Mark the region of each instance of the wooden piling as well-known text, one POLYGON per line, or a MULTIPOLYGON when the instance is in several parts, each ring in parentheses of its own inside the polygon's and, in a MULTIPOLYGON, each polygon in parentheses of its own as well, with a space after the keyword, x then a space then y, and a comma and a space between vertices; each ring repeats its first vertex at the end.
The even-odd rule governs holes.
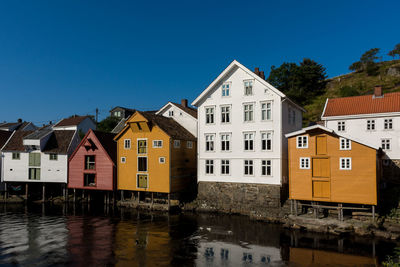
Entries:
POLYGON ((151 195, 151 210, 153 208, 154 200, 154 192, 152 192, 151 195))
POLYGON ((123 190, 119 191, 121 192, 121 202, 125 201, 124 200, 124 191, 123 190))
POLYGON ((375 220, 375 207, 373 204, 372 209, 372 216, 374 222, 375 220))
POLYGON ((170 202, 170 193, 168 193, 168 212, 170 209, 170 205, 171 207, 170 202))
POLYGON ((45 183, 43 183, 42 190, 42 201, 45 202, 45 183))
POLYGON ((138 193, 137 204, 141 203, 140 202, 140 191, 138 191, 138 193))
POLYGON ((73 201, 75 205, 76 199, 76 190, 74 187, 73 192, 73 201))
POLYGON ((26 183, 25 190, 25 200, 28 200, 28 183, 26 183))

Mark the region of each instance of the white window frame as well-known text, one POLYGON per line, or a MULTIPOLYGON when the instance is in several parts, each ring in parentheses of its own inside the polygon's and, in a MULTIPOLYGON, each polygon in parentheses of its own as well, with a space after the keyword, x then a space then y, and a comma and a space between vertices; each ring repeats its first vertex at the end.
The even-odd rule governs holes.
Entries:
POLYGON ((271 121, 272 119, 272 101, 262 101, 261 103, 260 101, 261 117, 261 121, 271 121), (265 108, 263 108, 263 105, 265 105, 265 108), (268 115, 269 113, 269 117, 268 119, 268 115), (269 104, 269 108, 268 106, 269 104))
POLYGON ((262 159, 261 162, 261 176, 272 176, 273 172, 272 174, 272 160, 270 159, 262 159), (265 174, 263 174, 263 168, 265 168, 265 174), (269 175, 268 172, 268 168, 269 170, 269 175))
POLYGON ((159 163, 161 164, 165 164, 166 160, 165 157, 159 157, 159 163))
POLYGON ((205 134, 205 152, 214 152, 215 150, 215 134, 205 134), (208 145, 209 142, 210 144, 210 146, 206 146, 208 145), (211 148, 213 149, 206 149, 208 148, 212 147, 211 148))
POLYGON ((121 157, 120 161, 121 159, 121 163, 124 163, 122 164, 126 163, 126 157, 121 157))
POLYGON ((296 148, 308 148, 308 142, 309 144, 308 136, 306 135, 300 135, 302 136, 297 136, 296 139, 296 148))
POLYGON ((221 175, 230 175, 230 160, 228 159, 221 159, 221 175))
POLYGON ((243 103, 243 120, 245 123, 249 123, 254 122, 254 103, 243 103))
POLYGON ((371 120, 367 120, 367 125, 366 130, 369 131, 375 131, 376 127, 376 124, 374 119, 369 119, 371 120))
POLYGON ((226 97, 230 97, 231 86, 231 82, 226 82, 221 85, 221 96, 225 98, 226 97))
POLYGON ((149 168, 147 167, 149 167, 148 164, 148 157, 146 156, 138 156, 137 159, 137 173, 147 173, 149 168), (146 170, 144 171, 139 171, 139 158, 145 158, 146 160, 146 170))
POLYGON ((299 169, 310 169, 311 167, 310 161, 311 163, 310 157, 300 157, 299 160, 299 169))
POLYGON ((50 153, 49 156, 49 161, 58 161, 58 154, 56 153, 50 153))
POLYGON ((386 151, 390 151, 391 149, 391 139, 389 138, 382 138, 381 141, 381 146, 382 150, 386 151))
POLYGON ((243 135, 243 151, 255 151, 255 132, 244 132, 243 135), (251 145, 251 149, 247 149, 246 148, 246 142, 248 142, 248 147, 250 148, 250 143, 251 145))
POLYGON ((389 119, 384 119, 384 130, 393 130, 393 119, 391 118, 389 119))
POLYGON ((163 140, 153 140, 153 148, 162 148, 163 146, 163 140))
POLYGON ((180 148, 181 147, 181 143, 180 140, 174 140, 174 148, 180 148))
POLYGON ((173 117, 174 115, 174 110, 169 110, 168 115, 169 117, 173 117))
POLYGON ((243 172, 244 176, 254 176, 254 160, 249 159, 245 159, 244 162, 244 167, 243 172), (247 167, 248 172, 246 175, 246 168, 247 167), (250 171, 251 169, 251 173, 250 171))
POLYGON ((254 79, 245 79, 247 80, 243 80, 244 91, 244 95, 246 96, 250 96, 253 95, 254 83, 254 79))
POLYGON ((137 154, 142 155, 144 155, 148 153, 148 149, 149 147, 147 138, 137 138, 137 143, 136 141, 137 145, 137 154), (146 141, 146 145, 145 149, 146 147, 146 152, 144 153, 139 153, 139 141, 146 141))
POLYGON ((340 157, 339 160, 339 164, 340 170, 351 170, 352 168, 352 158, 350 157, 340 157))
POLYGON ((273 151, 273 132, 271 131, 267 131, 265 132, 261 132, 260 136, 261 140, 261 151, 273 151), (265 140, 265 149, 263 149, 263 144, 265 140), (268 149, 268 140, 270 144, 270 149, 268 149))
POLYGON ((20 160, 20 152, 12 152, 12 160, 20 160))
POLYGON ((149 177, 149 174, 147 173, 137 173, 136 176, 136 188, 144 189, 148 189, 149 185, 149 179, 148 181, 149 177), (145 187, 139 187, 138 177, 139 175, 143 175, 147 176, 147 186, 145 187))
POLYGON ((131 149, 131 139, 124 139, 124 149, 128 150, 131 149))
POLYGON ((226 124, 231 123, 231 105, 222 105, 220 106, 221 116, 221 124, 226 124), (226 110, 223 110, 224 109, 226 110))
POLYGON ((221 151, 224 152, 230 152, 231 150, 231 133, 222 133, 220 134, 220 138, 221 144, 220 142, 221 147, 221 151), (223 143, 225 143, 225 149, 223 149, 223 143), (226 149, 226 145, 228 144, 229 149, 226 149))
POLYGON ((351 145, 351 140, 346 138, 340 137, 339 140, 340 150, 351 150, 352 144, 351 145))
POLYGON ((214 164, 214 160, 212 159, 206 159, 205 162, 205 174, 208 175, 214 175, 215 168, 214 164))
POLYGON ((210 125, 215 124, 215 106, 206 106, 205 109, 205 124, 210 125))
POLYGON ((193 148, 193 142, 191 141, 186 141, 186 148, 191 149, 193 148))
POLYGON ((337 128, 338 132, 345 132, 346 130, 346 121, 338 121, 337 124, 337 128))

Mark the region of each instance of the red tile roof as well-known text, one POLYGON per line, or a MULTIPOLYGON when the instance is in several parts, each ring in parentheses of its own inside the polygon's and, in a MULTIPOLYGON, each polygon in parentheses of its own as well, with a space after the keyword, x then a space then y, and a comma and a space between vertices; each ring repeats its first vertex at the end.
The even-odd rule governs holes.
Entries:
POLYGON ((54 127, 67 126, 73 126, 78 125, 84 120, 87 118, 91 118, 88 116, 72 116, 72 117, 64 119, 57 123, 54 127))
POLYGON ((382 96, 384 97, 374 97, 373 95, 369 95, 359 96, 328 99, 324 112, 321 117, 352 115, 363 114, 386 113, 393 112, 400 112, 400 92, 393 93, 387 93, 382 96))

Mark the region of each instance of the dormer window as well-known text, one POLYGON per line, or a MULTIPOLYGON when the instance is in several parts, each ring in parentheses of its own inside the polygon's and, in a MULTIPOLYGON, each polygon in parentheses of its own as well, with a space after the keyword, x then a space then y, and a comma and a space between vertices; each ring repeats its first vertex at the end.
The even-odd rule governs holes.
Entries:
POLYGON ((253 93, 253 81, 251 80, 245 80, 244 83, 244 95, 252 95, 253 93))
POLYGON ((55 154, 51 153, 53 154, 49 154, 49 160, 56 161, 58 160, 58 156, 59 155, 55 154))
POLYGON ((222 86, 222 97, 225 97, 230 96, 230 84, 228 81, 226 84, 225 82, 222 86))

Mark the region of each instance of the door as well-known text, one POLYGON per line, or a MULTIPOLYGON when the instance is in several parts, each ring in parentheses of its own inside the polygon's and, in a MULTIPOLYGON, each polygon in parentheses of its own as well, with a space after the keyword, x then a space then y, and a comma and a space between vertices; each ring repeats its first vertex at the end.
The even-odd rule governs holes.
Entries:
POLYGON ((325 135, 323 136, 316 136, 316 155, 326 155, 327 153, 327 136, 325 135))
POLYGON ((313 177, 322 178, 329 178, 330 176, 330 163, 329 158, 312 158, 312 175, 313 177))
POLYGON ((148 188, 148 176, 145 174, 138 174, 137 177, 137 187, 140 188, 146 188, 144 189, 148 188))
POLYGON ((330 181, 313 181, 313 197, 316 198, 330 198, 330 181))

